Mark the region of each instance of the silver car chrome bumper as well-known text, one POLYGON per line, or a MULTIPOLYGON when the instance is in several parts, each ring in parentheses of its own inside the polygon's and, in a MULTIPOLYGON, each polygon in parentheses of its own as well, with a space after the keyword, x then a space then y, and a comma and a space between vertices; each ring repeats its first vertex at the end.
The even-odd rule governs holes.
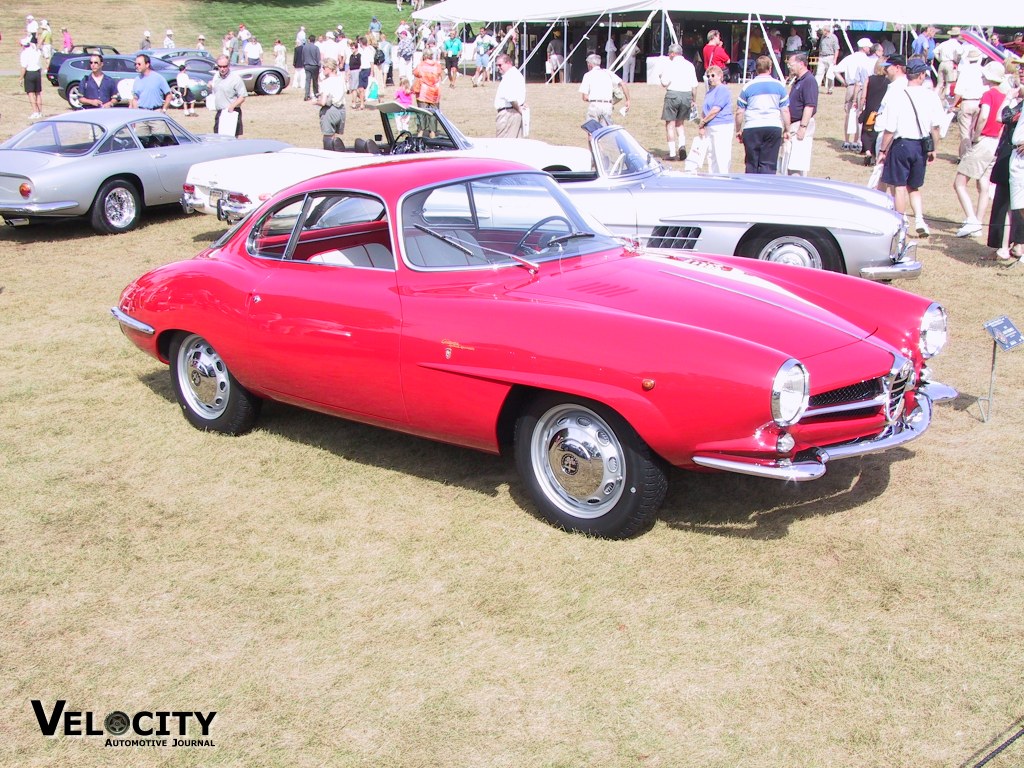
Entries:
POLYGON ((79 201, 59 201, 61 202, 20 204, 14 203, 0 203, 0 216, 9 217, 35 215, 48 215, 80 207, 79 201))
POLYGON ((229 224, 233 224, 239 221, 247 215, 251 209, 251 206, 233 203, 225 198, 222 198, 216 202, 217 216, 218 220, 224 221, 229 224))
POLYGON ((863 267, 859 272, 860 277, 871 280, 878 281, 900 279, 914 279, 920 276, 922 269, 922 263, 916 259, 916 243, 908 243, 902 250, 898 257, 890 264, 882 266, 873 266, 863 267))
POLYGON ((147 335, 152 336, 155 332, 154 328, 131 317, 116 307, 112 307, 110 311, 114 318, 122 325, 147 335))
POLYGON ((827 461, 863 455, 887 450, 914 440, 921 436, 930 426, 933 403, 957 397, 956 389, 940 383, 928 383, 917 389, 917 407, 910 413, 888 427, 877 436, 815 450, 815 459, 796 462, 780 460, 767 464, 757 464, 714 456, 693 456, 693 462, 704 467, 774 479, 801 482, 817 479, 825 474, 827 461))
POLYGON ((877 281, 899 279, 913 279, 919 277, 922 270, 922 263, 916 260, 898 262, 885 266, 875 266, 862 268, 859 273, 860 277, 871 280, 877 281))
POLYGON ((179 199, 179 203, 185 213, 190 214, 194 213, 196 209, 193 205, 199 200, 185 193, 183 193, 179 199))

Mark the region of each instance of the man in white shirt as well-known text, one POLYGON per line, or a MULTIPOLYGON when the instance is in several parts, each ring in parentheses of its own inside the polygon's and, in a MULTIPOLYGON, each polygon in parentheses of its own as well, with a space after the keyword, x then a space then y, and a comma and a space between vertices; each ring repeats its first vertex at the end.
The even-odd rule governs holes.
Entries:
MULTIPOLYGON (((850 126, 849 114, 851 110, 858 110, 858 77, 867 65, 872 47, 872 41, 868 38, 862 38, 857 41, 858 50, 843 58, 835 67, 835 71, 842 76, 846 83, 846 90, 844 106, 844 142, 842 148, 848 150, 856 144, 860 130, 859 125, 855 125, 856 130, 852 133, 847 130, 850 126)), ((875 64, 872 60, 871 69, 875 64)))
POLYGON ((22 51, 20 55, 20 63, 22 70, 22 77, 25 91, 28 96, 32 110, 30 119, 37 119, 42 117, 41 107, 42 97, 42 56, 33 38, 27 37, 22 40, 22 51))
POLYGON ((588 120, 593 119, 604 125, 612 125, 613 92, 617 87, 621 87, 625 96, 627 109, 629 104, 629 96, 620 78, 613 73, 601 68, 601 57, 597 54, 591 54, 586 59, 588 70, 581 82, 579 89, 582 98, 588 105, 586 116, 588 120))
POLYGON ((939 63, 938 70, 940 95, 944 98, 952 94, 952 86, 957 82, 957 68, 963 53, 963 45, 960 40, 961 31, 960 27, 951 27, 948 33, 949 38, 935 47, 935 58, 939 63))
POLYGON ((665 123, 669 159, 686 160, 686 142, 684 124, 690 115, 695 90, 698 84, 695 68, 682 54, 682 47, 678 44, 671 44, 668 50, 668 61, 663 63, 659 75, 659 81, 666 90, 663 105, 662 119, 665 123))
POLYGON ((165 37, 163 41, 163 48, 173 48, 177 46, 174 40, 173 33, 172 29, 167 29, 165 33, 165 37))
POLYGON ((938 96, 934 90, 922 87, 929 66, 923 61, 916 59, 906 65, 906 87, 893 91, 891 83, 883 100, 884 130, 877 160, 883 164, 882 181, 893 188, 896 212, 906 215, 909 203, 914 209, 917 235, 927 237, 930 232, 924 220, 922 191, 927 165, 935 160, 935 148, 939 139, 939 127, 944 110, 938 96), (931 140, 931 150, 925 143, 929 136, 931 140))
POLYGON ((526 97, 526 83, 522 74, 514 65, 510 56, 503 53, 496 56, 496 65, 501 76, 494 100, 494 106, 496 110, 496 136, 500 138, 523 138, 523 126, 522 109, 525 105, 526 97))

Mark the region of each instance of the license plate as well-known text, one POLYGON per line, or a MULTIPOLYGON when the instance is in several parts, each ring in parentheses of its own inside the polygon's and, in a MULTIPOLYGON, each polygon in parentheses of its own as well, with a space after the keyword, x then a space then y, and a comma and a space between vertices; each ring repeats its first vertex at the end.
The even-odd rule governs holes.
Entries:
POLYGON ((216 207, 217 203, 224 196, 224 192, 221 190, 211 190, 209 198, 210 204, 211 206, 216 207))

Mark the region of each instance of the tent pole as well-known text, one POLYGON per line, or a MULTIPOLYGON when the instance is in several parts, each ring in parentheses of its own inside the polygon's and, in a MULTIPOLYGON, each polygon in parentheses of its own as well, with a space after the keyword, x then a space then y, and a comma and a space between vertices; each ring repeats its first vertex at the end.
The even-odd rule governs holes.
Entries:
POLYGON ((747 83, 749 68, 747 63, 750 58, 750 48, 751 28, 753 20, 752 18, 752 14, 748 13, 748 17, 746 27, 746 34, 744 52, 744 60, 742 64, 742 70, 740 74, 740 83, 747 83))

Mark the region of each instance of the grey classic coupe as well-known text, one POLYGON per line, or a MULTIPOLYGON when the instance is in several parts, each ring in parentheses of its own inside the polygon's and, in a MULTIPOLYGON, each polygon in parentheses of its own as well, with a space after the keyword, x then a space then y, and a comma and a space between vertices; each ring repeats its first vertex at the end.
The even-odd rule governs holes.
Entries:
POLYGON ((91 109, 58 115, 35 123, 0 145, 0 215, 7 224, 19 225, 65 217, 88 217, 95 231, 106 234, 125 232, 137 226, 143 207, 177 203, 188 171, 194 163, 233 156, 277 151, 287 146, 284 142, 266 139, 237 139, 225 136, 192 134, 166 115, 154 111, 126 109, 91 109))
POLYGON ((670 171, 621 126, 602 126, 592 121, 582 126, 588 133, 595 164, 591 172, 553 172, 575 203, 617 234, 638 239, 650 246, 750 258, 845 273, 877 281, 919 277, 922 265, 914 258, 915 244, 907 238, 906 225, 894 209, 892 197, 882 192, 828 179, 739 174, 711 175, 670 171))

